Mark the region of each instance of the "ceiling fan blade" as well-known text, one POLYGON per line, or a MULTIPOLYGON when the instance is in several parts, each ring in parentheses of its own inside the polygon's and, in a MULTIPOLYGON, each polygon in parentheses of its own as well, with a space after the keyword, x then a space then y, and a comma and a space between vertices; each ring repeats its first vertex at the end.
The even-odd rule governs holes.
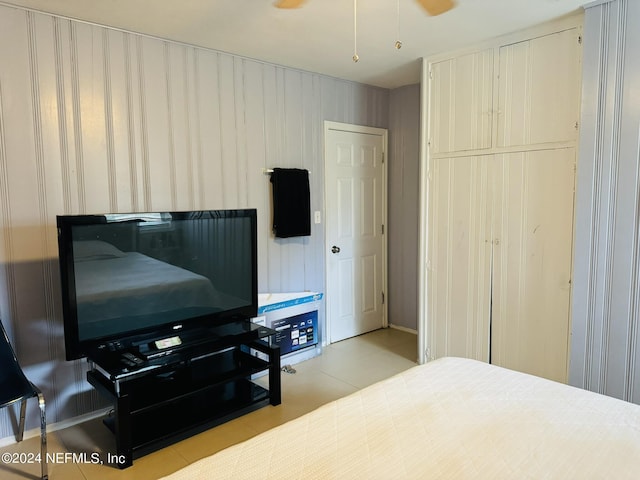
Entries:
POLYGON ((434 16, 439 15, 446 12, 450 10, 455 6, 455 2, 452 0, 416 0, 417 2, 429 15, 434 16))
POLYGON ((278 8, 287 9, 291 9, 301 7, 305 0, 278 0, 273 4, 278 8))

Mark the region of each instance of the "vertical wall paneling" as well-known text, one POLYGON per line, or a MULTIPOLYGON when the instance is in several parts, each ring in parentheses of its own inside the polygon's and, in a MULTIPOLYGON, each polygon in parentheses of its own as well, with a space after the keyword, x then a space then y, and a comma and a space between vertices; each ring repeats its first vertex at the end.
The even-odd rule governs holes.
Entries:
POLYGON ((241 92, 235 92, 235 79, 234 58, 226 55, 219 55, 218 60, 219 97, 221 142, 221 175, 223 194, 223 205, 225 209, 236 202, 238 198, 237 185, 237 148, 235 135, 237 123, 236 98, 241 92))
POLYGON ((189 105, 187 112, 188 129, 190 133, 187 145, 187 151, 190 159, 188 181, 191 194, 189 209, 199 208, 203 204, 201 175, 202 165, 202 155, 200 129, 200 106, 198 100, 198 92, 200 91, 199 78, 199 66, 197 54, 193 49, 186 49, 184 69, 188 72, 188 80, 184 86, 184 96, 189 105))
POLYGON ((219 187, 221 172, 220 110, 219 105, 219 94, 217 53, 203 50, 195 50, 195 64, 196 68, 195 81, 197 90, 195 94, 198 115, 197 124, 197 136, 200 141, 197 148, 199 155, 199 172, 198 183, 200 191, 200 208, 210 205, 214 208, 222 208, 223 189, 219 187))
POLYGON ((624 253, 618 256, 617 268, 624 267, 623 274, 629 274, 628 293, 620 300, 614 296, 614 301, 625 302, 628 310, 628 320, 615 331, 612 341, 624 345, 625 358, 615 365, 616 369, 608 373, 611 377, 620 378, 619 372, 622 364, 626 371, 623 379, 616 386, 622 396, 636 403, 640 403, 640 340, 639 336, 640 316, 638 301, 638 285, 640 285, 640 232, 640 135, 640 111, 638 107, 640 98, 640 70, 635 53, 640 45, 640 34, 630 19, 640 19, 640 6, 633 2, 625 2, 620 17, 626 19, 624 32, 625 44, 623 48, 623 63, 619 66, 625 73, 621 87, 625 94, 621 112, 620 133, 622 140, 620 150, 620 202, 631 214, 617 212, 617 222, 623 226, 626 218, 633 218, 636 222, 635 227, 625 235, 624 253), (628 257, 624 258, 627 251, 628 257))
POLYGON ((107 31, 109 61, 110 109, 112 113, 109 127, 112 145, 110 155, 114 170, 112 174, 114 185, 113 189, 116 202, 112 210, 125 211, 134 211, 134 198, 131 194, 132 178, 131 168, 135 157, 129 152, 135 152, 135 147, 131 144, 133 136, 129 133, 132 120, 129 90, 131 82, 130 61, 126 33, 107 31))
MULTIPOLYGON (((301 76, 301 89, 300 96, 301 130, 300 134, 301 150, 301 165, 311 172, 309 179, 311 192, 312 218, 314 210, 322 212, 322 195, 318 193, 324 190, 324 176, 321 169, 314 173, 314 166, 318 152, 322 152, 324 143, 320 141, 318 132, 322 132, 323 125, 319 116, 314 114, 314 106, 319 104, 317 96, 316 79, 310 74, 304 72, 301 76)), ((311 237, 306 238, 304 258, 305 264, 304 273, 304 283, 313 282, 313 278, 318 271, 323 271, 324 267, 321 256, 309 256, 308 251, 324 251, 324 238, 318 233, 322 231, 321 224, 316 224, 312 219, 311 224, 311 237)))
MULTIPOLYGON (((265 141, 264 146, 266 159, 264 167, 269 168, 282 165, 282 157, 280 149, 279 135, 283 128, 283 119, 277 110, 279 102, 278 96, 282 92, 277 87, 277 67, 270 65, 263 65, 263 98, 265 125, 265 141)), ((272 242, 268 242, 266 273, 268 284, 278 291, 282 291, 281 278, 279 274, 280 268, 280 248, 272 242)), ((269 237, 273 238, 272 227, 272 206, 271 187, 268 175, 264 175, 264 181, 268 191, 266 200, 269 207, 268 222, 269 237)))
MULTIPOLYGON (((29 176, 21 180, 20 188, 25 188, 29 193, 22 197, 28 204, 31 209, 29 216, 21 221, 17 230, 12 229, 9 234, 17 233, 20 241, 14 242, 15 248, 14 252, 21 259, 13 267, 13 280, 16 288, 15 292, 20 295, 27 291, 33 296, 33 302, 27 305, 20 305, 16 311, 21 315, 32 320, 27 331, 28 337, 15 336, 14 341, 17 350, 23 352, 30 348, 38 349, 32 364, 24 367, 28 371, 47 375, 49 385, 54 386, 56 382, 56 375, 50 372, 50 360, 55 353, 50 337, 37 334, 43 331, 51 331, 54 321, 54 313, 51 263, 46 261, 48 254, 48 245, 52 236, 47 231, 47 183, 45 179, 45 149, 51 147, 55 137, 48 135, 49 130, 45 125, 57 119, 55 111, 55 95, 50 95, 53 99, 52 105, 47 103, 51 76, 46 74, 51 63, 40 70, 39 56, 49 56, 52 52, 51 46, 52 30, 51 22, 43 23, 33 14, 28 14, 25 19, 26 23, 26 58, 28 63, 27 70, 29 79, 28 88, 30 103, 28 126, 32 143, 29 147, 29 163, 20 166, 20 172, 29 176), (38 42, 38 33, 47 38, 46 42, 38 42), (29 239, 27 244, 21 243, 25 238, 29 239)), ((23 327, 13 322, 16 329, 23 327)), ((16 218, 11 211, 12 221, 16 218)))
POLYGON ((389 259, 388 266, 388 316, 390 324, 416 330, 418 314, 418 247, 419 204, 416 200, 419 196, 420 85, 411 85, 391 90, 390 95, 388 166, 388 210, 394 214, 389 216, 387 229, 389 259))
MULTIPOLYGON (((268 181, 269 177, 263 173, 262 168, 268 168, 265 149, 266 135, 266 125, 269 121, 265 116, 264 93, 263 89, 264 81, 262 65, 254 62, 244 62, 245 67, 243 84, 245 91, 245 117, 247 134, 246 139, 247 180, 248 184, 247 192, 247 204, 256 207, 258 211, 258 229, 262 232, 270 232, 270 217, 268 181)), ((268 244, 267 236, 262 235, 259 239, 258 250, 258 257, 259 285, 267 284, 268 262, 267 264, 268 244)))
POLYGON ((586 8, 581 130, 577 185, 576 236, 573 306, 572 341, 569 379, 572 384, 640 404, 640 377, 637 366, 640 361, 638 292, 640 253, 639 249, 640 207, 640 110, 640 64, 635 53, 640 47, 640 34, 634 26, 640 19, 640 3, 626 0, 615 0, 586 8))
POLYGON ((585 33, 584 56, 582 124, 580 139, 580 162, 577 174, 576 240, 585 234, 588 241, 576 241, 574 276, 572 343, 569 382, 595 391, 604 392, 598 381, 600 376, 597 370, 599 363, 590 359, 602 357, 599 343, 594 341, 598 336, 603 322, 594 322, 595 317, 602 317, 597 296, 601 288, 603 257, 596 254, 604 245, 599 225, 608 222, 600 217, 605 192, 603 188, 608 171, 606 163, 595 160, 601 157, 606 146, 605 138, 609 130, 597 126, 610 123, 610 107, 614 101, 613 89, 608 87, 608 75, 597 73, 615 71, 615 67, 609 64, 609 59, 615 60, 616 47, 610 47, 609 42, 615 43, 615 37, 610 34, 611 25, 609 20, 610 4, 601 9, 588 9, 585 14, 585 33), (588 211, 581 207, 583 196, 590 200, 588 211))
POLYGON ((182 98, 183 103, 181 111, 186 131, 185 138, 180 141, 186 165, 181 165, 180 158, 177 159, 177 168, 184 170, 183 189, 187 192, 185 199, 179 190, 178 192, 180 201, 180 209, 190 210, 195 208, 197 195, 197 191, 195 187, 197 175, 196 168, 197 164, 193 147, 193 139, 194 135, 192 110, 195 108, 196 103, 190 93, 193 89, 193 67, 191 63, 193 50, 183 47, 181 49, 182 56, 181 61, 182 65, 181 69, 184 73, 184 77, 180 94, 182 98))
POLYGON ((235 120, 234 130, 235 140, 235 150, 234 155, 236 163, 236 169, 237 174, 234 188, 235 198, 231 203, 241 206, 247 206, 248 197, 247 193, 248 187, 247 177, 248 173, 248 166, 246 150, 247 137, 248 133, 246 127, 246 115, 245 94, 244 79, 245 75, 244 60, 239 58, 234 58, 233 77, 234 84, 233 91, 235 93, 234 104, 235 112, 234 116, 235 120))
POLYGON ((146 105, 146 91, 144 83, 145 76, 145 70, 143 48, 144 37, 135 37, 135 58, 137 67, 136 71, 137 79, 137 96, 138 100, 137 104, 139 119, 139 132, 140 144, 139 181, 137 184, 139 190, 142 194, 142 210, 147 211, 151 210, 150 174, 148 116, 146 105))
POLYGON ((78 212, 86 212, 86 207, 85 184, 83 162, 83 147, 82 116, 80 104, 80 85, 78 43, 77 23, 69 22, 69 55, 71 92, 70 99, 66 102, 71 104, 71 113, 73 125, 73 139, 74 157, 73 168, 75 172, 75 191, 77 199, 77 204, 78 212))
POLYGON ((68 29, 63 27, 69 24, 55 17, 51 19, 53 24, 53 38, 54 58, 55 88, 57 111, 57 123, 58 127, 57 136, 59 140, 60 172, 60 185, 62 192, 63 212, 70 212, 72 209, 72 189, 70 157, 70 150, 68 138, 69 133, 67 117, 66 98, 67 93, 65 87, 68 83, 68 79, 66 78, 64 65, 69 63, 68 52, 65 52, 64 45, 69 45, 69 38, 64 34, 68 33, 68 29))
MULTIPOLYGON (((124 100, 121 104, 122 111, 118 125, 125 130, 122 142, 126 142, 125 153, 126 157, 121 160, 123 164, 122 170, 128 173, 128 210, 132 212, 141 210, 140 205, 140 194, 142 190, 139 185, 139 180, 142 176, 139 170, 141 156, 139 151, 140 143, 139 139, 140 121, 136 121, 134 97, 139 97, 139 93, 134 96, 134 91, 138 84, 134 80, 135 76, 134 61, 135 55, 134 42, 132 43, 130 34, 122 34, 122 48, 124 75, 124 100), (124 164, 125 158, 128 163, 124 164)), ((121 179, 120 187, 124 190, 120 196, 123 202, 126 194, 126 183, 121 179)))
POLYGON ((624 385, 622 379, 627 378, 629 368, 625 361, 626 357, 610 351, 617 345, 624 344, 627 323, 630 319, 628 283, 630 276, 629 267, 631 232, 626 232, 623 226, 619 224, 618 208, 629 208, 624 200, 626 183, 623 175, 625 170, 625 159, 622 155, 623 146, 622 127, 623 103, 625 94, 623 86, 624 78, 623 69, 624 53, 626 46, 626 24, 624 20, 626 2, 621 2, 615 18, 617 25, 615 42, 619 51, 615 58, 615 74, 611 78, 611 84, 617 94, 614 98, 611 131, 609 166, 609 178, 607 183, 606 224, 605 230, 607 238, 606 263, 603 296, 603 322, 600 359, 601 365, 599 383, 605 391, 622 398, 624 385), (626 373, 621 378, 616 378, 613 374, 622 370, 626 373), (626 290, 618 291, 619 286, 624 286, 626 290))
POLYGON ((100 212, 109 211, 111 206, 114 202, 113 193, 109 191, 110 182, 105 180, 111 176, 107 147, 107 125, 111 120, 107 115, 107 105, 111 100, 105 97, 108 82, 104 56, 107 54, 104 49, 103 32, 89 25, 77 24, 75 28, 76 35, 77 69, 79 120, 77 126, 78 130, 77 134, 82 136, 82 149, 81 164, 77 166, 82 170, 85 209, 92 212, 100 212))
POLYGON ((137 59, 144 64, 143 94, 146 119, 145 125, 148 139, 146 146, 148 161, 148 174, 146 188, 149 192, 149 209, 154 210, 171 210, 175 201, 175 186, 170 174, 171 156, 171 145, 174 132, 169 131, 170 123, 169 96, 171 87, 167 70, 172 65, 168 62, 167 47, 167 42, 159 42, 150 38, 142 38, 141 47, 142 58, 137 59))
POLYGON ((106 161, 108 173, 107 181, 109 196, 109 202, 108 211, 118 211, 118 193, 116 175, 116 164, 114 146, 114 110, 112 90, 112 74, 111 61, 110 32, 106 30, 102 31, 103 65, 104 78, 105 136, 106 161))
MULTIPOLYGON (((302 157, 303 152, 302 145, 303 135, 302 108, 303 104, 302 81, 303 72, 285 69, 281 69, 285 95, 282 103, 284 108, 283 117, 285 121, 282 138, 284 145, 283 157, 281 165, 290 167, 307 168, 302 157)), ((304 284, 305 272, 307 267, 304 253, 308 240, 305 236, 294 240, 285 240, 289 245, 287 256, 281 264, 281 268, 289 270, 287 274, 295 283, 304 284)))
MULTIPOLYGON (((58 127, 61 150, 63 193, 61 213, 86 213, 85 178, 83 164, 83 144, 82 117, 80 103, 79 63, 77 44, 77 23, 68 20, 52 17, 56 27, 56 60, 59 123, 58 127)), ((48 392, 50 397, 55 397, 56 403, 54 410, 48 406, 48 411, 57 412, 53 417, 47 413, 48 423, 53 418, 69 418, 80 412, 87 412, 98 408, 101 404, 97 393, 84 385, 86 378, 86 362, 80 361, 68 362, 64 361, 63 332, 61 306, 56 309, 58 316, 58 321, 53 332, 59 350, 56 360, 56 370, 58 381, 56 387, 39 385, 44 390, 48 392)), ((56 278, 55 286, 60 300, 59 285, 56 278)), ((51 222, 58 211, 51 209, 51 222)), ((53 254, 52 258, 54 262, 57 255, 53 254)), ((36 383, 38 378, 31 378, 36 383)))
MULTIPOLYGON (((85 379, 86 361, 65 362, 64 354, 55 215, 64 214, 203 208, 258 208, 260 292, 324 291, 324 224, 313 224, 311 238, 275 239, 271 231, 271 194, 269 178, 262 169, 278 166, 305 168, 311 172, 311 209, 324 211, 323 121, 328 120, 387 128, 389 91, 225 54, 7 6, 0 6, 0 293, 0 311, 26 372, 46 394, 50 424, 100 409, 105 405, 85 379)), ((12 418, 3 411, 0 415, 0 438, 14 435, 12 418)), ((323 332, 324 310, 321 306, 319 327, 323 332)), ((32 415, 26 428, 34 428, 32 415)))
MULTIPOLYGON (((178 210, 178 182, 176 164, 176 138, 184 138, 184 125, 179 118, 174 120, 174 115, 179 117, 176 106, 183 104, 180 97, 180 82, 183 71, 178 70, 174 72, 174 66, 180 63, 178 59, 173 56, 178 54, 180 47, 172 45, 168 42, 163 45, 165 79, 166 85, 166 120, 167 130, 169 134, 167 139, 168 143, 167 154, 167 172, 169 180, 170 192, 170 203, 168 209, 173 210, 178 210)), ((186 161, 183 165, 187 165, 186 161)))

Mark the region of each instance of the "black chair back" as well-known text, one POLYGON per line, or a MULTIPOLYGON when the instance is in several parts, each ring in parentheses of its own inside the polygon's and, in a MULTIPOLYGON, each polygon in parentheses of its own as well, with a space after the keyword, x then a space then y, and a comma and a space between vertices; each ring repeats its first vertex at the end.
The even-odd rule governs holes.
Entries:
POLYGON ((22 440, 25 422, 26 402, 29 398, 37 397, 40 410, 41 442, 41 479, 48 479, 47 456, 45 401, 42 392, 28 380, 21 368, 1 321, 0 322, 0 408, 5 407, 20 401, 20 419, 16 438, 18 442, 22 440))
POLYGON ((10 343, 5 330, 0 320, 0 398, 0 407, 5 406, 20 400, 25 397, 29 397, 34 396, 34 390, 31 384, 24 374, 18 363, 15 353, 10 343))

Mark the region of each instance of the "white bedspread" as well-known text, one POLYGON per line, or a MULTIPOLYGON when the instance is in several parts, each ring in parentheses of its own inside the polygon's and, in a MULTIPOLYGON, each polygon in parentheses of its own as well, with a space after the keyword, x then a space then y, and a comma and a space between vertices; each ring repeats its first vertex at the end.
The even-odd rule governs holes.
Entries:
POLYGON ((165 478, 169 480, 310 479, 568 479, 640 479, 640 406, 472 360, 445 358, 417 367, 326 405, 310 413, 195 463, 165 478))

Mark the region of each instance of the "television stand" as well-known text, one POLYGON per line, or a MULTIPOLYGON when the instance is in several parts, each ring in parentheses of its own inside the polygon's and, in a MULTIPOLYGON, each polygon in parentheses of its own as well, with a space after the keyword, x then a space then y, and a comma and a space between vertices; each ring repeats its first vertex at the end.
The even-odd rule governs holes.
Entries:
POLYGON ((133 362, 130 351, 96 351, 87 356, 91 366, 87 374, 88 382, 113 404, 113 413, 104 423, 115 433, 116 456, 110 456, 119 468, 131 466, 134 459, 267 405, 281 404, 280 357, 279 347, 269 341, 276 331, 246 321, 207 329, 210 341, 200 341, 193 345, 184 345, 164 357, 148 359, 141 356, 133 362), (265 370, 269 373, 268 390, 252 382, 252 375, 265 370))

